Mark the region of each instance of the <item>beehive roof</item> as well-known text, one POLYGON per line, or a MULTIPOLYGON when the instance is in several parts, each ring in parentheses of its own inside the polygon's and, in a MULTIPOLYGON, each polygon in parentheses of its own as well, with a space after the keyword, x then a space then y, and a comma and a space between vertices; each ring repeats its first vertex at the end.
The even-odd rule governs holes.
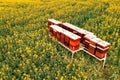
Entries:
POLYGON ((91 39, 97 37, 97 36, 92 34, 88 34, 84 36, 86 37, 85 38, 91 39))
POLYGON ((65 26, 70 28, 80 33, 85 34, 95 34, 93 33, 88 31, 80 28, 76 26, 66 22, 62 24, 65 25, 65 26))
POLYGON ((63 30, 64 29, 56 25, 50 25, 50 27, 51 27, 55 30, 59 32, 62 32, 63 30))
POLYGON ((97 43, 98 43, 102 41, 102 39, 95 37, 96 38, 92 38, 91 41, 97 43))
POLYGON ((102 41, 98 43, 100 45, 104 47, 109 46, 111 44, 105 41, 102 41))
POLYGON ((56 24, 58 24, 63 23, 54 19, 48 19, 48 21, 50 21, 56 24))

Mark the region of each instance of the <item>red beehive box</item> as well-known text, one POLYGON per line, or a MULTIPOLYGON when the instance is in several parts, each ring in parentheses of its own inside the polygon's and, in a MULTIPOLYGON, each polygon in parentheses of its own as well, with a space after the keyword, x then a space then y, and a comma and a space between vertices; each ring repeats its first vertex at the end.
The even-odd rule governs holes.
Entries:
POLYGON ((88 50, 91 54, 95 54, 97 45, 97 43, 102 41, 102 40, 96 37, 95 37, 91 39, 90 38, 88 50))
POLYGON ((57 40, 60 41, 61 39, 61 32, 57 33, 57 40))
POLYGON ((90 41, 85 40, 83 43, 85 48, 88 49, 89 47, 90 41))
POLYGON ((101 49, 103 48, 97 47, 95 55, 99 58, 104 58, 106 53, 107 56, 108 50, 110 48, 101 49))
POLYGON ((84 40, 83 43, 86 49, 87 48, 88 49, 89 48, 90 40, 96 37, 96 36, 92 34, 88 34, 84 36, 84 40))
POLYGON ((107 55, 110 44, 110 43, 103 41, 99 42, 97 45, 97 49, 95 55, 100 58, 104 58, 106 53, 106 55, 107 55))
POLYGON ((60 42, 64 44, 65 38, 65 36, 62 32, 61 34, 61 38, 60 42))
POLYGON ((70 44, 69 48, 72 50, 76 50, 79 49, 80 43, 80 39, 74 40, 75 39, 70 39, 70 44))
POLYGON ((68 48, 69 46, 70 38, 67 36, 65 36, 65 43, 64 43, 68 48))
POLYGON ((80 38, 82 37, 75 35, 77 34, 73 34, 73 33, 66 30, 65 30, 61 33, 65 35, 65 43, 63 43, 68 46, 69 44, 69 48, 74 51, 75 50, 79 49, 80 43, 80 38), (68 44, 66 44, 66 43, 67 43, 68 44))
POLYGON ((88 52, 89 52, 94 55, 96 50, 96 46, 95 46, 91 44, 89 46, 88 52))
POLYGON ((50 25, 50 29, 54 30, 53 31, 52 33, 54 37, 58 39, 59 41, 60 39, 60 35, 62 31, 62 28, 56 25, 50 25))
POLYGON ((57 25, 59 26, 63 23, 54 19, 48 19, 48 27, 50 30, 50 25, 57 25))
POLYGON ((50 33, 50 35, 53 36, 54 34, 53 28, 51 26, 49 27, 50 33))

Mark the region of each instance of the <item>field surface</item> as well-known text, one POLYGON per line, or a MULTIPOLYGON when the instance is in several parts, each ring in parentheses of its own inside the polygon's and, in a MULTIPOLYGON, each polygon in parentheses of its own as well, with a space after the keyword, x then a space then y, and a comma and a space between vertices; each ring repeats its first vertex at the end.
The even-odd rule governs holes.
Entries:
POLYGON ((120 25, 120 1, 118 0, 0 0, 0 80, 120 80, 120 25), (53 18, 60 21, 64 22, 68 22, 73 24, 79 27, 95 33, 98 37, 111 43, 110 49, 109 50, 109 54, 107 57, 106 64, 104 69, 102 69, 102 63, 86 53, 82 51, 77 52, 74 56, 74 60, 71 64, 71 53, 60 45, 57 42, 54 38, 50 38, 49 36, 49 32, 47 26, 47 21, 49 18, 53 18))

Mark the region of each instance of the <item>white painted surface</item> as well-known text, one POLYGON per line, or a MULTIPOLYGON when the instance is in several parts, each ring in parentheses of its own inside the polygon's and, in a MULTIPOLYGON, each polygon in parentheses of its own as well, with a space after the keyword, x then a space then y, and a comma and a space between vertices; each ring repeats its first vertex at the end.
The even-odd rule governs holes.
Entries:
POLYGON ((92 34, 88 34, 84 36, 86 37, 84 38, 91 39, 96 37, 98 37, 92 34))
POLYGON ((105 47, 110 45, 111 44, 105 41, 102 41, 98 43, 100 46, 105 47))
POLYGON ((64 30, 62 28, 56 25, 50 25, 51 29, 52 27, 54 31, 55 30, 59 32, 62 32, 64 30))
POLYGON ((65 24, 65 26, 74 30, 82 34, 95 34, 93 33, 88 31, 80 28, 76 26, 66 22, 67 23, 63 23, 64 26, 65 24))
POLYGON ((49 19, 47 20, 56 24, 58 24, 63 23, 54 19, 49 19))
POLYGON ((101 39, 96 37, 97 38, 92 38, 91 41, 95 43, 98 43, 102 41, 101 39))

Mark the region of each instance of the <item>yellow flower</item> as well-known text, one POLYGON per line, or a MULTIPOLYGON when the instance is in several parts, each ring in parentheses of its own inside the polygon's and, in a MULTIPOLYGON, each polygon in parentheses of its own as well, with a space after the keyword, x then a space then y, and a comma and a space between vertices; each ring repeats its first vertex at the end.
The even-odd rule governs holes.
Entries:
POLYGON ((74 76, 72 76, 72 80, 76 80, 78 79, 74 76))
POLYGON ((14 76, 13 75, 12 80, 15 80, 16 77, 14 76))
POLYGON ((22 44, 23 42, 23 40, 19 39, 21 40, 16 41, 17 44, 22 44))
POLYGON ((22 53, 22 49, 20 49, 19 52, 22 53))
POLYGON ((21 57, 24 58, 25 56, 26 55, 22 54, 21 57))
POLYGON ((30 59, 27 59, 26 62, 26 64, 29 64, 30 63, 30 59))
POLYGON ((10 55, 10 52, 8 50, 7 54, 10 55))
POLYGON ((118 43, 120 43, 120 38, 118 38, 118 43))
POLYGON ((69 63, 66 67, 68 70, 70 66, 70 65, 69 63))
POLYGON ((115 36, 116 34, 116 38, 118 36, 118 32, 116 32, 115 36))
POLYGON ((61 75, 60 80, 64 80, 64 77, 62 76, 61 75))
POLYGON ((0 80, 3 80, 1 77, 0 80))
POLYGON ((38 55, 36 54, 33 55, 34 58, 38 58, 38 55))
POLYGON ((20 73, 21 72, 18 68, 17 72, 20 73))
POLYGON ((29 53, 31 52, 31 49, 28 47, 26 47, 26 52, 29 53))
POLYGON ((37 68, 33 69, 36 71, 39 69, 37 68))
POLYGON ((83 76, 84 80, 87 80, 87 76, 83 76))

